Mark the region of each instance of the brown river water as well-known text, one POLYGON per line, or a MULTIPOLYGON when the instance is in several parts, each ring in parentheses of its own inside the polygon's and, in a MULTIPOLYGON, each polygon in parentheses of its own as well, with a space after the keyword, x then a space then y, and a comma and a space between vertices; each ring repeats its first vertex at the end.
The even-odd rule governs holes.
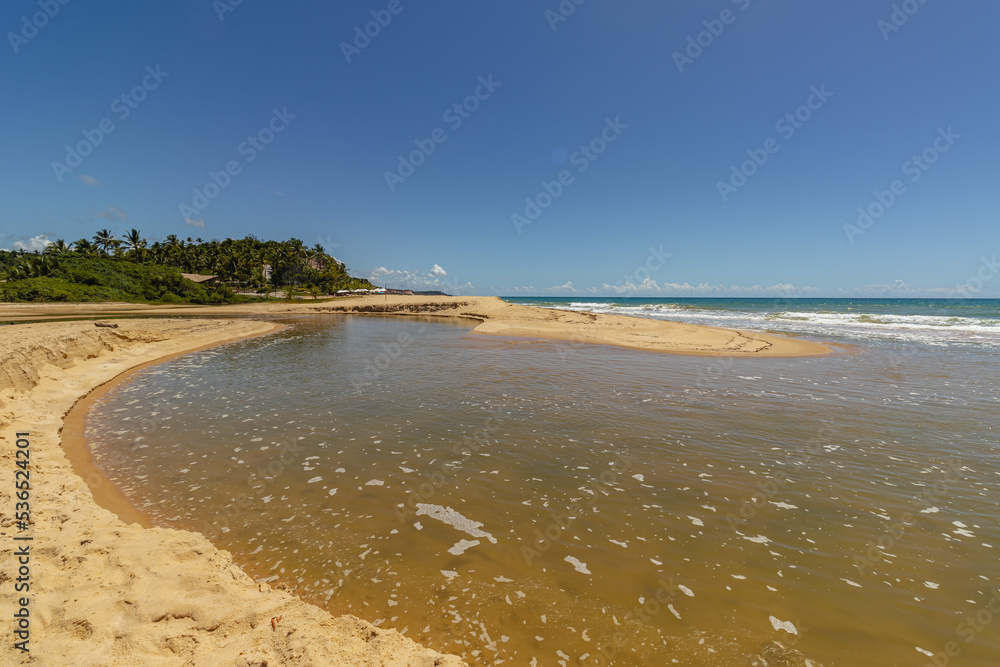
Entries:
POLYGON ((666 355, 602 346, 470 335, 471 326, 399 319, 312 315, 277 334, 188 355, 138 373, 100 399, 88 417, 87 434, 100 467, 155 524, 203 532, 258 580, 281 586, 335 614, 350 613, 481 665, 1000 665, 1000 368, 994 351, 872 341, 851 354, 801 359, 734 359, 666 355))

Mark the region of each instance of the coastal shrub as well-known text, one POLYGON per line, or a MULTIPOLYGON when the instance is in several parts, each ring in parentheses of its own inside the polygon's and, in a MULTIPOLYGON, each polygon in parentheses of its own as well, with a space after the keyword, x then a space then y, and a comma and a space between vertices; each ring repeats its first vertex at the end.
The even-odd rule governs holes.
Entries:
POLYGON ((91 302, 116 300, 114 292, 105 288, 76 284, 63 278, 41 277, 8 282, 2 286, 0 293, 3 301, 29 302, 46 302, 50 301, 65 302, 91 302))
POLYGON ((225 303, 243 299, 238 297, 227 287, 207 288, 184 278, 178 269, 159 265, 146 265, 120 260, 71 256, 59 258, 51 267, 49 277, 18 278, 12 275, 0 288, 0 297, 4 301, 50 301, 83 302, 114 301, 168 303, 225 303))

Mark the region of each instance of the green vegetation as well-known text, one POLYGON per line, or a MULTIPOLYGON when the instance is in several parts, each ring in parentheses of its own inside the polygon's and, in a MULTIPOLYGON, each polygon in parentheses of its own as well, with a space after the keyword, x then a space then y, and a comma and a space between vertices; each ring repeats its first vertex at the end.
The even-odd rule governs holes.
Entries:
POLYGON ((80 302, 113 301, 161 303, 224 303, 248 300, 280 290, 290 298, 295 292, 319 296, 343 289, 373 288, 369 281, 350 277, 345 265, 326 253, 320 244, 308 249, 298 238, 282 242, 260 240, 250 236, 244 239, 204 242, 200 239, 183 241, 172 235, 163 242, 147 243, 138 230, 132 229, 119 241, 107 230, 100 230, 91 240, 81 239, 68 245, 61 239, 48 246, 42 254, 0 251, 0 301, 57 301, 80 302), (199 284, 183 277, 182 273, 216 276, 214 280, 199 284))

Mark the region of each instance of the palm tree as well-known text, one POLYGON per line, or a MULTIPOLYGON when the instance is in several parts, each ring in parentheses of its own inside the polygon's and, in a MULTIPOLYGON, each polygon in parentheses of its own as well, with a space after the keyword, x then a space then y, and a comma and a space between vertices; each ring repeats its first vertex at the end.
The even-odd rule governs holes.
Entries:
POLYGON ((322 271, 326 268, 327 262, 327 256, 325 252, 325 248, 320 244, 318 243, 308 250, 307 260, 313 268, 318 271, 322 271))
POLYGON ((149 248, 148 258, 151 263, 156 264, 164 264, 164 246, 159 241, 155 241, 149 248))
POLYGON ((96 252, 96 248, 92 242, 84 238, 82 238, 73 243, 74 252, 84 256, 93 256, 96 252))
POLYGON ((308 255, 308 251, 304 243, 299 239, 293 237, 283 244, 288 248, 289 255, 296 260, 305 259, 308 255))
POLYGON ((100 252, 106 256, 109 256, 109 250, 115 249, 120 243, 108 229, 102 229, 93 237, 94 243, 100 252))
POLYGON ((70 251, 70 248, 63 239, 57 239, 56 241, 48 245, 44 250, 44 254, 54 256, 64 255, 70 251))
POLYGON ((129 255, 133 255, 137 262, 142 262, 143 252, 147 245, 146 240, 142 238, 141 234, 137 229, 133 228, 126 235, 123 244, 129 255))
POLYGON ((177 266, 178 262, 181 258, 181 252, 183 248, 183 242, 181 242, 175 234, 169 234, 165 240, 165 248, 164 259, 169 262, 172 266, 177 266))
POLYGON ((55 261, 52 257, 42 256, 31 256, 23 259, 14 269, 11 274, 14 279, 24 279, 50 276, 57 265, 55 261))

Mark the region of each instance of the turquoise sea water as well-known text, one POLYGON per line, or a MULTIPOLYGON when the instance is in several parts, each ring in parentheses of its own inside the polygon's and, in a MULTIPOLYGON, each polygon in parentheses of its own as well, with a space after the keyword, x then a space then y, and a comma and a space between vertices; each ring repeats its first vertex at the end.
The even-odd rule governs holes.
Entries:
POLYGON ((541 307, 674 320, 706 325, 755 330, 769 330, 853 342, 899 341, 944 346, 976 345, 1000 348, 1000 299, 860 299, 708 298, 584 297, 503 297, 510 302, 541 307))

